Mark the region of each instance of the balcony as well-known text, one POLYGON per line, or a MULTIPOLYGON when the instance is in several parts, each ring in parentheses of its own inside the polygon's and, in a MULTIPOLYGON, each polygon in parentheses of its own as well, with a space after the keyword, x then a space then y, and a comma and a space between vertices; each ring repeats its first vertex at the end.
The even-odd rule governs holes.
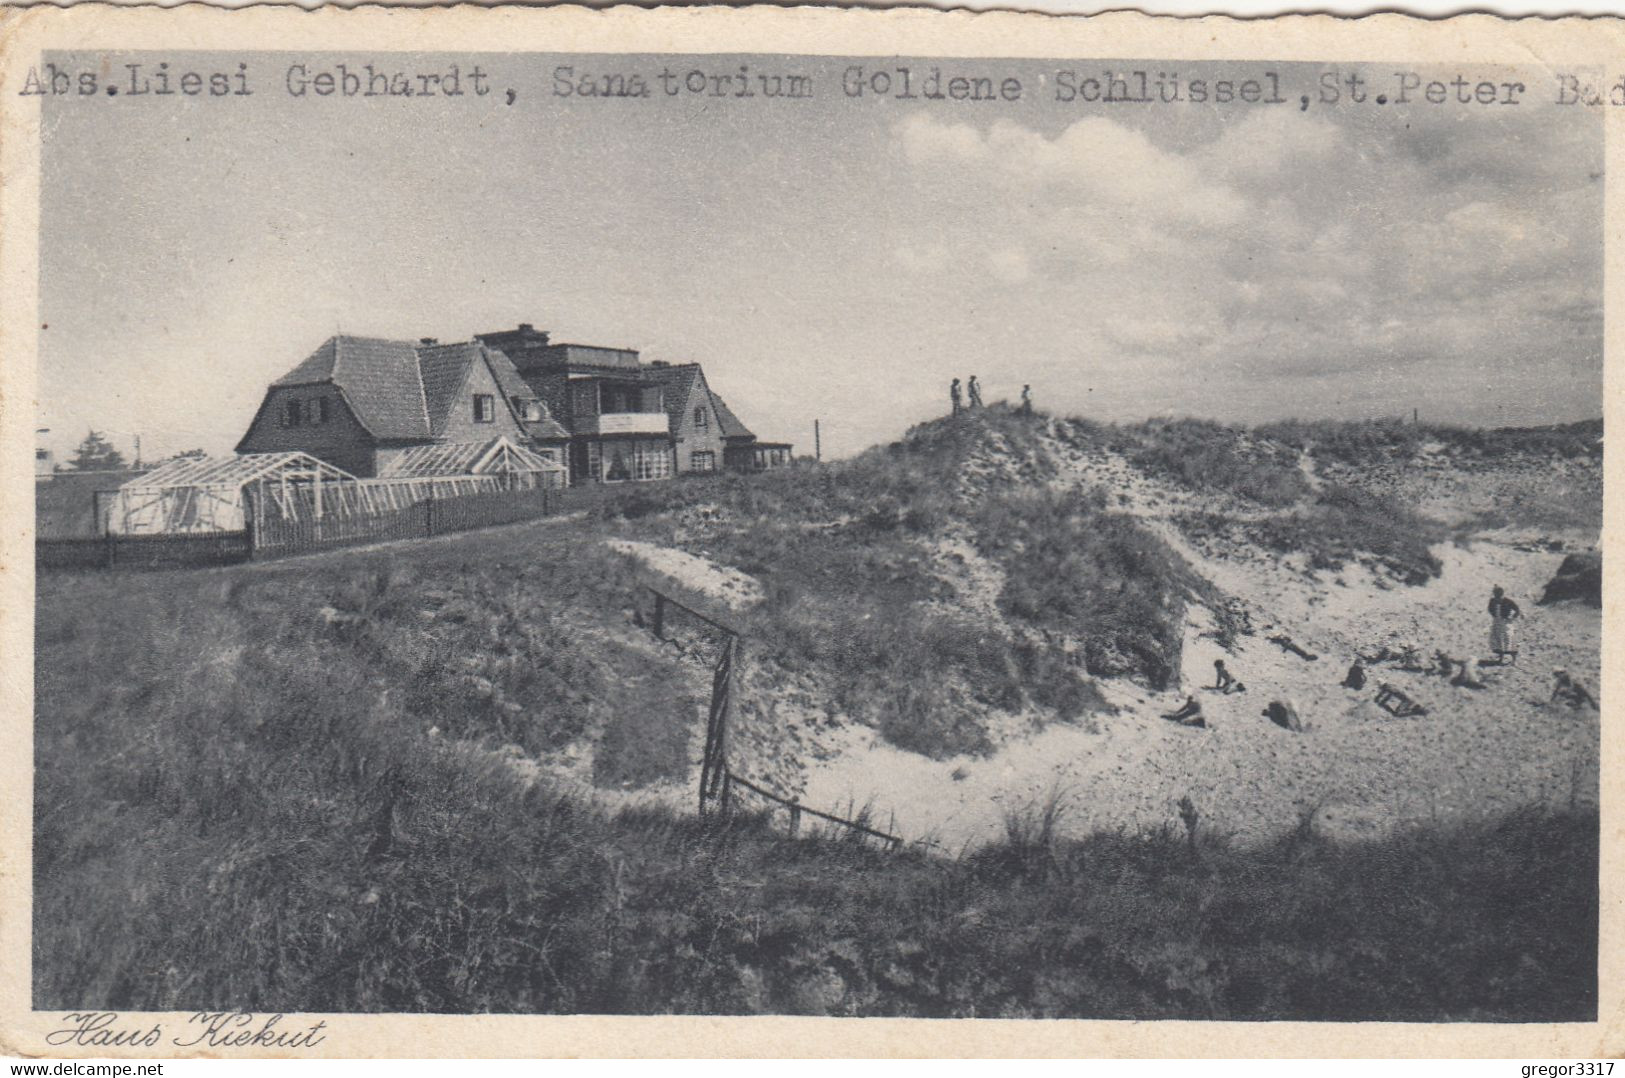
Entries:
POLYGON ((609 412, 596 417, 596 433, 602 435, 666 435, 669 431, 668 413, 660 412, 609 412))

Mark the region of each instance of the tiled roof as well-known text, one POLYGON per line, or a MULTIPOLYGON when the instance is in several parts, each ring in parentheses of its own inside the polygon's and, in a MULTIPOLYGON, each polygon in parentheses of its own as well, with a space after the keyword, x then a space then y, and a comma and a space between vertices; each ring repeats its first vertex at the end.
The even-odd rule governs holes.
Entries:
POLYGON ((272 384, 280 386, 301 385, 329 382, 340 389, 362 425, 378 439, 406 439, 430 436, 416 351, 408 342, 341 336, 330 339, 298 366, 272 384))
POLYGON ((745 438, 754 439, 755 435, 738 418, 719 395, 712 391, 711 396, 714 410, 717 415, 720 432, 724 438, 745 438))
POLYGON ((697 362, 667 366, 651 366, 644 368, 644 378, 663 387, 664 408, 668 414, 672 433, 676 434, 680 428, 684 410, 696 378, 700 377, 701 369, 697 362))
POLYGON ((438 436, 444 431, 457 395, 467 378, 470 364, 479 357, 480 345, 465 342, 445 345, 426 345, 415 348, 421 374, 425 404, 430 421, 431 433, 438 436))
MULTIPOLYGON (((441 436, 472 363, 485 361, 502 391, 505 406, 512 408, 512 398, 535 399, 535 394, 504 354, 475 342, 427 345, 399 341, 339 336, 330 339, 294 369, 274 382, 277 387, 329 383, 340 389, 367 431, 380 440, 418 440, 441 436)), ((570 435, 541 404, 543 419, 521 423, 528 435, 543 440, 567 439, 570 435)))
POLYGON ((533 401, 540 410, 541 419, 528 421, 519 416, 522 428, 532 437, 539 440, 563 440, 569 438, 569 432, 552 417, 551 411, 519 373, 516 367, 505 353, 497 349, 486 347, 485 352, 486 360, 506 400, 510 402, 516 398, 533 401))

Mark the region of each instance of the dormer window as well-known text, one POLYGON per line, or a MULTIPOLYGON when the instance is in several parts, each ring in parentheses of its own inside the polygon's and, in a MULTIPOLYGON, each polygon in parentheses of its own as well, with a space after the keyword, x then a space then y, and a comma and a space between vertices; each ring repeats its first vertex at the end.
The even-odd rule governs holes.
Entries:
POLYGON ((303 402, 299 400, 290 400, 285 403, 283 417, 283 426, 292 428, 301 426, 303 418, 303 402))
POLYGON ((699 429, 708 429, 708 416, 704 406, 699 406, 694 409, 694 426, 699 429))
POLYGON ((476 394, 473 398, 473 418, 475 423, 495 423, 495 411, 494 396, 490 394, 476 394))

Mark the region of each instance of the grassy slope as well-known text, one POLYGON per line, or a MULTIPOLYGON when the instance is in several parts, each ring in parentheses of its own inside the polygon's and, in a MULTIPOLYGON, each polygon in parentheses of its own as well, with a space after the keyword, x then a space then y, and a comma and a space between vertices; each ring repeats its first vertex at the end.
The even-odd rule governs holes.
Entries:
POLYGON ((42 1008, 632 1012, 666 1011, 1155 1017, 1581 1019, 1596 1009, 1597 834, 1594 815, 1528 816, 1342 850, 1305 837, 1249 853, 1160 834, 1057 843, 1020 824, 1007 844, 956 860, 883 854, 832 841, 785 842, 747 821, 719 833, 659 811, 609 817, 520 782, 482 745, 546 749, 592 723, 646 710, 649 689, 621 677, 632 667, 680 692, 679 672, 619 641, 629 583, 592 542, 599 526, 550 523, 265 566, 192 573, 42 578, 37 669, 34 1004, 42 1008))

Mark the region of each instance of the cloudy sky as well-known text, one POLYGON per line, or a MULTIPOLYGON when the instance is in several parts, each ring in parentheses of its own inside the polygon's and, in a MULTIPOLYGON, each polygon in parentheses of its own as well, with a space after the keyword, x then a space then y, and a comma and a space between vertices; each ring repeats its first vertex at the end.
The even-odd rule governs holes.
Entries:
MULTIPOLYGON (((1601 414, 1602 143, 1596 112, 1554 105, 1549 74, 1493 69, 1468 74, 1529 85, 1518 106, 1312 104, 1322 69, 1306 65, 883 61, 863 64, 1022 79, 1019 103, 847 98, 840 87, 850 61, 800 58, 225 56, 78 56, 55 57, 79 70, 135 62, 214 71, 250 62, 253 97, 45 99, 39 420, 63 454, 93 425, 125 446, 139 432, 148 457, 193 446, 228 451, 249 421, 266 385, 335 333, 450 340, 528 320, 566 340, 642 348, 647 359, 703 360, 713 385, 760 435, 811 448, 813 419, 823 420, 825 452, 846 455, 945 409, 948 379, 978 373, 991 400, 1031 383, 1040 407, 1115 421, 1172 413, 1251 423, 1282 417, 1409 415, 1472 424, 1530 424, 1601 414), (811 100, 687 96, 604 102, 552 96, 555 66, 585 71, 798 71, 814 78, 811 100), (1055 73, 1142 69, 1209 79, 1279 74, 1285 105, 1058 103, 1055 73), (338 62, 427 71, 480 64, 496 92, 484 99, 294 99, 283 90, 288 65, 338 62)), ((1356 69, 1374 89, 1393 84, 1394 64, 1356 69)))

